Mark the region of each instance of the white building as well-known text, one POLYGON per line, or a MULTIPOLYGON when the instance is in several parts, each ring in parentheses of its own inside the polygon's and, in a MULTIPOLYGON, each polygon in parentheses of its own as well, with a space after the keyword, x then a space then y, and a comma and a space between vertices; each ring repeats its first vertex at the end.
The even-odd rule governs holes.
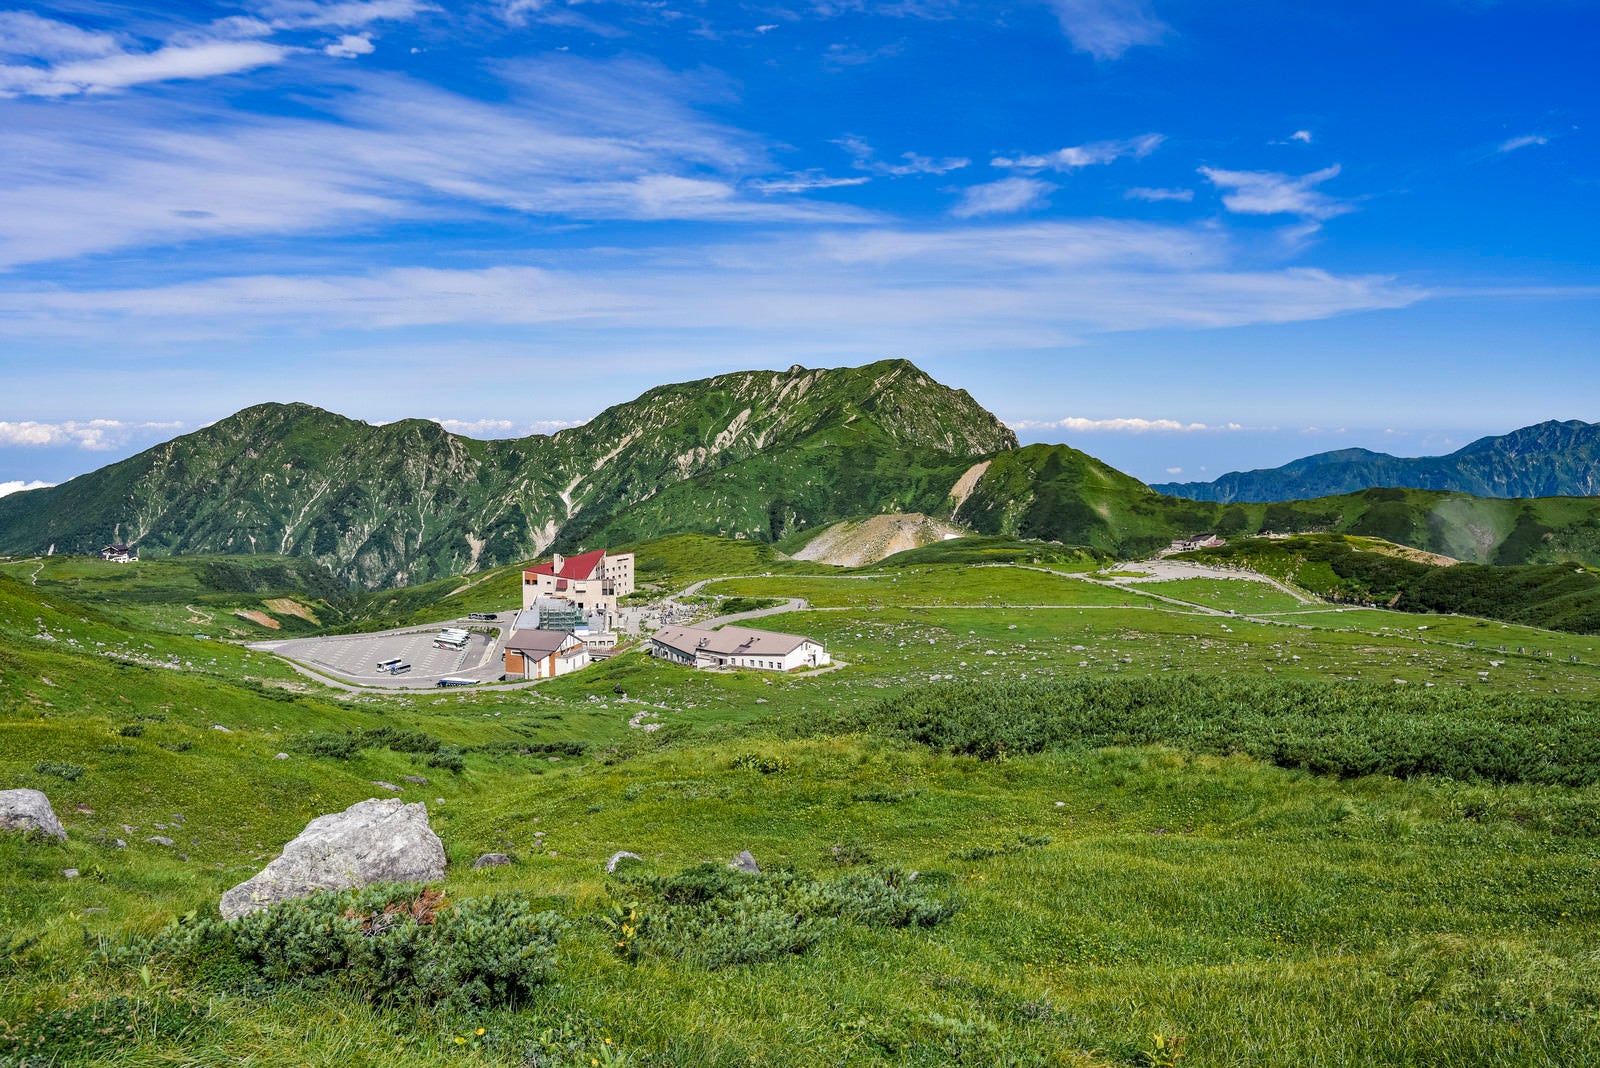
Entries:
POLYGON ((590 664, 589 650, 582 641, 567 631, 529 629, 523 630, 513 629, 505 644, 505 670, 508 677, 531 679, 552 678, 582 669, 590 664))
POLYGON ((618 600, 634 591, 634 557, 632 553, 608 555, 603 548, 569 558, 555 553, 552 562, 525 569, 523 573, 523 608, 531 608, 542 599, 558 599, 568 601, 586 617, 596 612, 604 613, 606 629, 613 628, 618 600))
POLYGON ((818 640, 803 636, 731 626, 716 630, 666 625, 651 636, 651 651, 653 656, 698 668, 745 668, 783 672, 830 664, 831 660, 823 644, 818 640))

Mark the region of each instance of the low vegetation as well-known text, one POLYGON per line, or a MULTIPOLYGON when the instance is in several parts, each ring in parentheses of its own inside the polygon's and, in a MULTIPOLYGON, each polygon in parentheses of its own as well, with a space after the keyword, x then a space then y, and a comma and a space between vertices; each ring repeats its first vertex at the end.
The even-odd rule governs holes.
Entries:
MULTIPOLYGON (((1600 1015, 1600 914, 1592 879, 1600 838, 1600 645, 1595 638, 1479 619, 1255 600, 1268 586, 1217 579, 1149 586, 1170 601, 1086 581, 1069 560, 976 566, 947 559, 824 577, 761 555, 771 547, 690 537, 638 547, 652 583, 668 591, 721 574, 708 596, 810 599, 780 627, 825 638, 845 669, 807 677, 690 671, 631 652, 530 689, 338 695, 300 678, 268 654, 151 625, 150 605, 80 586, 34 586, 10 564, 0 579, 0 786, 44 789, 68 831, 66 843, 0 834, 0 1065, 508 1065, 1054 1065, 1431 1064, 1564 1067, 1592 1063, 1600 1015), (271 859, 311 818, 377 795, 424 803, 449 857, 443 883, 325 894, 224 923, 218 897, 271 859), (1233 602, 1262 609, 1257 619, 1214 614, 1233 602), (510 865, 474 870, 484 852, 506 853, 510 865), (761 874, 726 867, 748 849, 761 874), (662 729, 629 726, 648 711, 662 729)), ((417 613, 459 594, 460 581, 398 603, 417 613)))

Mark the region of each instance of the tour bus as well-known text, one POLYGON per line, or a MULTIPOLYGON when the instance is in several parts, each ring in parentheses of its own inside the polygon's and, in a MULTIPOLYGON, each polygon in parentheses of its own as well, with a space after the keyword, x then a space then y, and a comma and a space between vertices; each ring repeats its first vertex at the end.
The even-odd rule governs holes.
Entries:
POLYGON ((464 678, 452 677, 445 677, 438 680, 436 684, 439 688, 448 687, 469 686, 477 684, 477 680, 464 678))
POLYGON ((470 640, 470 635, 465 630, 444 630, 434 640, 434 647, 443 649, 460 650, 466 648, 470 640))
POLYGON ((499 616, 495 613, 470 613, 467 618, 474 621, 497 621, 499 616))
POLYGON ((401 663, 401 658, 394 658, 377 663, 376 668, 381 671, 390 671, 396 665, 401 663))
POLYGON ((396 662, 387 669, 391 675, 410 672, 412 665, 405 662, 396 662))

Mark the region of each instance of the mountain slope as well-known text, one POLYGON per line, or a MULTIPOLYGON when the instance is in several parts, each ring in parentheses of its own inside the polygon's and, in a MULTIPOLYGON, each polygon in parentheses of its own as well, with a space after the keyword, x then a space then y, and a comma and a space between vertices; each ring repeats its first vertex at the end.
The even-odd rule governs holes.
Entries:
POLYGON ((1015 436, 964 392, 941 386, 905 360, 841 369, 743 372, 658 388, 555 435, 486 442, 452 435, 431 421, 407 420, 376 427, 302 404, 263 404, 60 486, 0 498, 0 553, 93 552, 110 540, 136 543, 149 554, 266 552, 313 558, 353 585, 372 586, 413 583, 525 559, 549 549, 690 530, 771 539, 789 528, 871 511, 901 498, 942 500, 950 482, 975 456, 1015 447, 1015 436), (702 490, 712 479, 727 499, 711 509, 702 490), (643 509, 641 521, 625 521, 628 510, 664 496, 663 506, 643 509), (697 480, 696 492, 667 495, 673 485, 697 480))
POLYGON ((1436 457, 1404 458, 1362 449, 1347 449, 1307 456, 1278 468, 1228 473, 1209 483, 1158 483, 1151 488, 1174 496, 1227 503, 1300 500, 1349 493, 1376 487, 1400 487, 1468 493, 1479 497, 1514 498, 1600 495, 1600 423, 1546 421, 1502 436, 1484 437, 1451 454, 1436 457))

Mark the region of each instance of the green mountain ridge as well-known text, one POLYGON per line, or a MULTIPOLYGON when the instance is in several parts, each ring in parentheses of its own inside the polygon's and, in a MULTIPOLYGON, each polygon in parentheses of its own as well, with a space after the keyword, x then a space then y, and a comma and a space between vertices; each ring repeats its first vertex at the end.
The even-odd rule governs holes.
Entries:
MULTIPOLYGON (((376 427, 303 404, 264 404, 54 488, 0 497, 0 554, 91 553, 110 540, 137 543, 146 555, 263 554, 310 559, 353 588, 387 588, 510 565, 547 553, 696 533, 772 544, 840 520, 901 511, 945 517, 982 536, 1057 543, 1107 557, 1139 557, 1163 548, 1174 538, 1212 530, 1224 536, 1316 532, 1369 536, 1483 564, 1600 563, 1600 497, 1513 498, 1387 487, 1286 502, 1206 501, 1169 496, 1068 445, 1018 445, 1014 434, 965 392, 942 386, 906 360, 888 360, 856 368, 742 372, 654 389, 554 435, 489 441, 455 436, 431 421, 409 419, 376 427)), ((1526 455, 1539 456, 1537 435, 1524 442, 1526 455)), ((1587 424, 1550 424, 1578 433, 1587 424)), ((1505 449, 1484 447, 1507 464, 1505 449)))
POLYGON ((1224 503, 1289 501, 1351 493, 1370 488, 1399 487, 1466 493, 1481 497, 1516 498, 1600 495, 1600 423, 1547 421, 1503 435, 1485 437, 1445 456, 1408 458, 1356 448, 1326 452, 1299 459, 1277 468, 1227 473, 1210 482, 1166 483, 1152 485, 1159 492, 1186 498, 1224 503))
MULTIPOLYGON (((1016 446, 1014 434, 963 392, 941 386, 907 361, 893 360, 847 369, 742 372, 653 389, 556 435, 484 442, 451 434, 435 423, 414 418, 376 427, 303 404, 263 404, 57 487, 0 498, 0 552, 93 552, 110 540, 137 543, 148 554, 265 552, 313 558, 350 584, 370 587, 414 584, 442 575, 475 571, 643 528, 618 517, 681 483, 732 471, 738 499, 763 503, 710 516, 696 493, 673 495, 655 509, 651 535, 693 530, 767 539, 775 529, 831 520, 865 505, 894 504, 918 494, 861 489, 881 471, 952 471, 952 482, 966 458, 1016 446), (767 503, 777 479, 799 487, 780 515, 767 503)), ((949 483, 922 492, 942 499, 949 483)))

